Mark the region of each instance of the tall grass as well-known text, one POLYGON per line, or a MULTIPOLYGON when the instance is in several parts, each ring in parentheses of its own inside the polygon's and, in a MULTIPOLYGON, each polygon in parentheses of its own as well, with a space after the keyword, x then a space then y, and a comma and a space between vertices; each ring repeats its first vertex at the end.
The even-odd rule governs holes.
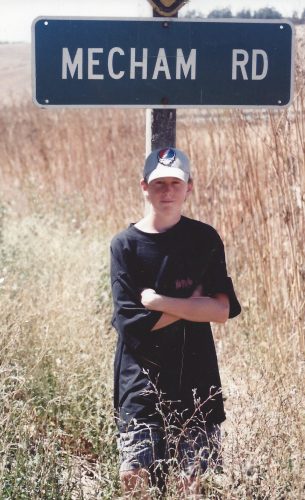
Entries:
MULTIPOLYGON (((144 140, 145 112, 129 110, 37 110, 30 102, 2 108, 0 124, 0 230, 1 420, 1 498, 118 498, 120 494, 118 485, 116 439, 112 416, 112 361, 116 336, 110 325, 111 305, 108 275, 108 244, 112 234, 140 217, 143 209, 139 186, 145 148, 144 140)), ((305 493, 304 321, 305 145, 304 69, 298 64, 294 104, 290 108, 279 111, 225 111, 202 114, 188 111, 178 114, 177 145, 189 154, 192 160, 195 189, 184 213, 210 223, 218 229, 225 242, 229 272, 233 278, 243 309, 242 315, 224 326, 214 328, 226 401, 227 420, 224 426, 225 475, 220 489, 209 488, 209 499, 221 491, 224 498, 302 499, 305 493)), ((176 498, 172 489, 167 498, 176 498)))

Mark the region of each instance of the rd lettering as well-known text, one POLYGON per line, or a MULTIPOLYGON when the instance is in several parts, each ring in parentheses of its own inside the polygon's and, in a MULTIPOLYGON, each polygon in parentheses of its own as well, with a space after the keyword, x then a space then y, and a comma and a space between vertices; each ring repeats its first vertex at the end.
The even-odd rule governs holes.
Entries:
POLYGON ((232 80, 237 80, 241 78, 244 80, 248 80, 250 76, 250 80, 262 80, 266 77, 268 70, 268 58, 267 54, 264 50, 258 49, 253 49, 251 53, 247 52, 246 50, 240 49, 233 49, 232 54, 232 80))

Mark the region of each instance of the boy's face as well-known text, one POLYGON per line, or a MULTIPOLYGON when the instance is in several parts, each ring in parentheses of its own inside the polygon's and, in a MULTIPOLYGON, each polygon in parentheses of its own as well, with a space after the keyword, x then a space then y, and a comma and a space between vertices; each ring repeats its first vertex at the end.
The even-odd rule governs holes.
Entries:
POLYGON ((141 181, 141 185, 144 193, 147 199, 151 204, 155 211, 163 213, 180 212, 187 195, 192 190, 192 182, 187 183, 175 177, 164 177, 153 180, 149 183, 144 180, 141 181))

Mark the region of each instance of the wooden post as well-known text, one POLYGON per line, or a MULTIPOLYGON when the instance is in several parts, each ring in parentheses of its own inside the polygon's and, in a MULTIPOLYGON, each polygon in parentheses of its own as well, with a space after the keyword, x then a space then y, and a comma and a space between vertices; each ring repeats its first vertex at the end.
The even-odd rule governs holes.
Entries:
MULTIPOLYGON (((171 146, 176 147, 176 109, 146 109, 146 157, 152 150, 171 146)), ((153 9, 153 17, 161 17, 166 19, 166 16, 163 16, 153 9)), ((177 13, 171 17, 178 17, 177 13)))

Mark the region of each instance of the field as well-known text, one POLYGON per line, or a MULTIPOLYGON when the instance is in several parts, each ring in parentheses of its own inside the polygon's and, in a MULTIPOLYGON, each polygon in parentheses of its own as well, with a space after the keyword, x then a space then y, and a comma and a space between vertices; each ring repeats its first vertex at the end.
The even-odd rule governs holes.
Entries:
MULTIPOLYGON (((109 241, 115 232, 141 217, 143 206, 139 185, 145 149, 145 112, 141 110, 39 110, 32 105, 29 95, 29 81, 18 80, 16 68, 10 66, 1 82, 3 94, 0 119, 0 325, 1 428, 0 499, 111 499, 120 497, 115 429, 112 417, 112 364, 116 335, 110 324, 112 306, 109 284, 109 241)), ((186 151, 192 159, 195 189, 185 209, 185 214, 205 221, 216 227, 225 242, 228 270, 233 279, 243 310, 239 317, 214 329, 226 404, 227 419, 223 427, 225 473, 220 485, 205 478, 206 495, 201 498, 293 500, 305 497, 305 323, 304 300, 305 278, 304 249, 305 219, 305 112, 303 32, 299 31, 294 103, 290 108, 270 111, 229 110, 206 113, 178 111, 177 146, 186 151)), ((29 54, 28 46, 1 46, 0 51, 13 51, 26 61, 29 54)), ((166 498, 178 498, 172 483, 166 498)), ((24 75, 28 78, 28 68, 25 64, 24 75)))

